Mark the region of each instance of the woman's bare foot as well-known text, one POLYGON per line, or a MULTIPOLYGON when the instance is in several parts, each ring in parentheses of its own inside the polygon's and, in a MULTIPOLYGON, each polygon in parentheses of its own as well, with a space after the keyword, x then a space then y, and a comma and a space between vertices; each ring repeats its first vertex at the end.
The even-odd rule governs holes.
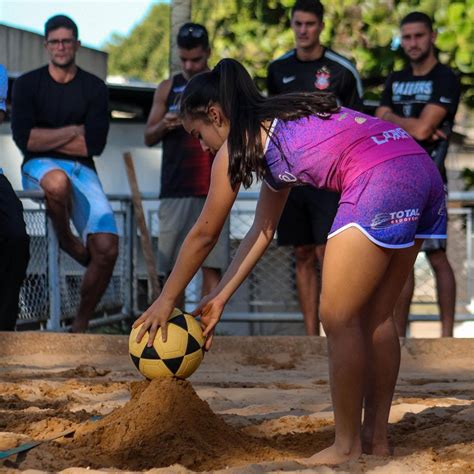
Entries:
POLYGON ((379 439, 375 439, 373 435, 369 434, 367 430, 363 430, 362 435, 362 453, 366 454, 384 457, 393 455, 393 447, 391 447, 386 436, 379 439))
POLYGON ((324 465, 334 465, 341 464, 345 462, 358 459, 362 453, 361 448, 353 449, 348 452, 344 452, 336 447, 337 446, 333 444, 333 445, 319 452, 308 458, 298 459, 298 462, 307 466, 324 465))
POLYGON ((393 448, 386 442, 377 442, 371 441, 373 442, 362 442, 362 452, 365 454, 373 455, 382 457, 391 456, 393 455, 393 448))

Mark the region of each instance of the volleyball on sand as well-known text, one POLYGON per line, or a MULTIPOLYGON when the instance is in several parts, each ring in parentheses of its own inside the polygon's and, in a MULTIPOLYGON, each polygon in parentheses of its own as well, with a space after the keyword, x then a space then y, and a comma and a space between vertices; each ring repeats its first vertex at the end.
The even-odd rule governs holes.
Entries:
POLYGON ((200 326, 194 317, 175 308, 168 322, 168 334, 166 343, 162 341, 161 327, 158 330, 153 345, 148 348, 148 331, 139 343, 135 342, 141 326, 132 329, 129 339, 129 353, 133 363, 142 374, 148 379, 173 376, 184 379, 190 376, 199 366, 203 358, 204 352, 203 348, 205 340, 200 326))

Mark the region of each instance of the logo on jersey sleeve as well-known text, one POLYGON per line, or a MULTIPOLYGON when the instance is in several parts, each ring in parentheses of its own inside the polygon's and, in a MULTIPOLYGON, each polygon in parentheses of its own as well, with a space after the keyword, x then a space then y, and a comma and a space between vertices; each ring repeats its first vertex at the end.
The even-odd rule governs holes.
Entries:
POLYGON ((288 171, 284 171, 284 172, 279 174, 278 177, 280 180, 286 183, 293 183, 297 182, 297 178, 291 173, 288 171))
POLYGON ((324 90, 328 88, 330 85, 330 73, 329 69, 325 66, 324 66, 316 72, 316 79, 314 84, 317 90, 324 90))

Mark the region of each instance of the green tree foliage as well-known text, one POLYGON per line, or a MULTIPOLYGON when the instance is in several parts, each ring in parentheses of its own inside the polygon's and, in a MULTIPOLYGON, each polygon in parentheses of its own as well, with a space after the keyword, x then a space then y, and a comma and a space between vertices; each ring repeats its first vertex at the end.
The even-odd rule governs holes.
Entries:
POLYGON ((109 54, 108 69, 109 75, 119 75, 134 79, 138 79, 150 82, 157 82, 166 76, 169 67, 170 19, 170 4, 160 3, 153 6, 144 20, 132 30, 131 34, 127 37, 115 34, 105 49, 109 54))
MULTIPOLYGON (((403 67, 403 57, 397 42, 400 19, 411 11, 417 10, 425 12, 434 18, 439 34, 436 43, 441 61, 453 67, 463 75, 464 100, 474 107, 474 0, 455 1, 449 0, 323 0, 325 7, 325 29, 322 35, 322 42, 353 60, 366 83, 379 83, 378 87, 368 91, 367 98, 380 92, 380 81, 392 71, 403 67)), ((193 5, 193 20, 205 24, 210 33, 213 52, 211 61, 214 65, 222 57, 232 57, 241 61, 256 79, 259 86, 263 88, 268 63, 294 46, 293 34, 289 27, 289 16, 294 0, 194 0, 193 5)), ((110 73, 127 75, 155 82, 168 74, 169 5, 159 4, 152 9, 142 24, 136 27, 128 38, 116 37, 108 47, 110 55, 110 73)))
POLYGON ((294 0, 228 0, 222 2, 218 0, 199 0, 199 6, 193 7, 193 20, 205 24, 212 36, 213 53, 211 58, 214 63, 224 57, 231 57, 238 60, 244 64, 260 86, 264 88, 264 82, 269 61, 279 56, 292 47, 293 39, 293 34, 289 27, 289 12, 294 0))
POLYGON ((415 10, 424 12, 434 19, 438 35, 436 43, 440 61, 451 66, 461 74, 465 92, 464 101, 474 107, 474 0, 454 2, 447 0, 410 0, 400 1, 388 0, 384 1, 372 0, 362 2, 346 1, 332 2, 327 8, 328 16, 326 23, 327 40, 339 51, 354 59, 363 78, 369 80, 387 76, 390 71, 402 68, 404 61, 398 38, 400 20, 407 14, 415 10))

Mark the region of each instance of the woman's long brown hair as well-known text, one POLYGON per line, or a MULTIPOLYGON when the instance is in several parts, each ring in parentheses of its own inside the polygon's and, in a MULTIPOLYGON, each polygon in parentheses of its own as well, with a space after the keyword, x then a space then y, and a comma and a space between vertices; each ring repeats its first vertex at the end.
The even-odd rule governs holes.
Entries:
POLYGON ((259 180, 264 177, 265 167, 263 156, 264 144, 261 137, 261 126, 266 121, 276 119, 290 121, 313 115, 325 118, 339 109, 335 96, 328 93, 290 93, 266 98, 259 92, 247 71, 238 61, 231 59, 222 59, 213 70, 199 74, 190 80, 183 93, 180 106, 182 115, 208 121, 208 110, 211 105, 219 104, 230 125, 228 140, 229 166, 230 181, 233 187, 240 183, 246 188, 250 187, 253 181, 253 172, 259 180))

